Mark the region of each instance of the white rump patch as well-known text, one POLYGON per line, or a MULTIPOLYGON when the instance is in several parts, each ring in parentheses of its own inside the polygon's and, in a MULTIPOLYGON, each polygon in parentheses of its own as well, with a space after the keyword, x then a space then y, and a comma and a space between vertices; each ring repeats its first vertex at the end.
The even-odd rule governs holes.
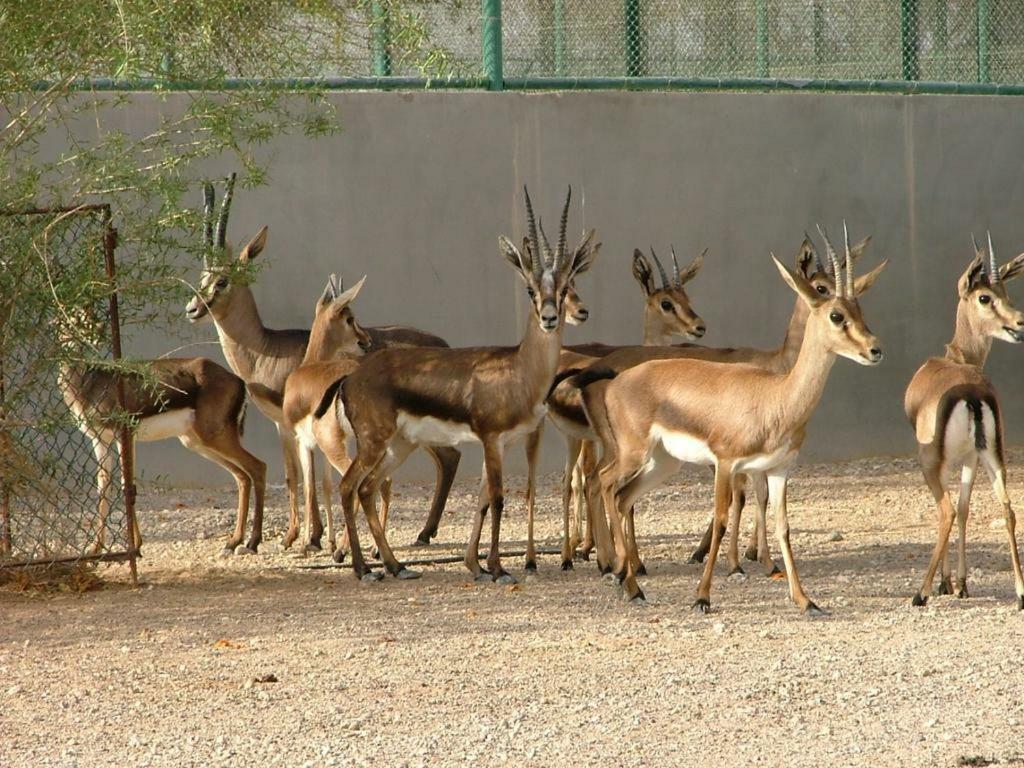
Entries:
MULTIPOLYGON (((944 461, 947 466, 961 463, 969 456, 976 452, 976 426, 973 413, 965 401, 960 401, 953 407, 945 428, 944 439, 944 461)), ((994 448, 996 433, 995 417, 987 403, 981 402, 982 417, 981 424, 987 450, 994 448)))
POLYGON ((195 418, 195 410, 190 408, 170 410, 141 420, 136 435, 136 440, 143 442, 157 441, 174 437, 180 437, 191 431, 195 418))
POLYGON ((317 444, 313 428, 313 418, 312 414, 308 414, 296 424, 294 430, 297 440, 301 446, 312 451, 317 448, 317 444))
POLYGON ((454 446, 463 442, 479 441, 469 425, 456 422, 447 421, 428 416, 423 417, 413 416, 403 411, 398 411, 397 426, 399 431, 405 439, 414 444, 444 446, 454 446))

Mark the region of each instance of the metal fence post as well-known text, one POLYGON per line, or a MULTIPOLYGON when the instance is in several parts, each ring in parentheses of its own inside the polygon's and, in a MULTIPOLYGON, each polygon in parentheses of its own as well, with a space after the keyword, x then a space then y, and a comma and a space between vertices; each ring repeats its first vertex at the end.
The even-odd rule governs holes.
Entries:
POLYGON ((769 42, 768 19, 767 0, 756 0, 756 67, 757 77, 764 78, 769 77, 769 42))
POLYGON ((555 75, 560 77, 565 75, 565 0, 554 0, 553 9, 554 51, 554 57, 555 75))
POLYGON ((919 79, 919 68, 918 49, 919 45, 918 34, 918 0, 901 0, 900 6, 901 20, 902 76, 904 81, 915 81, 919 79))
POLYGON ((639 0, 624 0, 625 72, 627 77, 639 77, 644 75, 641 19, 641 13, 639 0))
POLYGON ((371 5, 371 39, 374 76, 383 77, 392 76, 392 67, 390 53, 390 18, 388 0, 375 0, 371 5))
POLYGON ((494 91, 502 91, 504 86, 502 51, 502 33, 501 0, 482 0, 482 60, 484 75, 488 82, 488 89, 494 91))
POLYGON ((821 0, 814 0, 812 7, 812 20, 813 54, 815 67, 815 75, 820 75, 818 68, 823 62, 824 42, 824 10, 822 6, 821 0))
POLYGON ((990 9, 989 0, 977 0, 976 10, 977 14, 977 78, 979 83, 986 83, 990 81, 989 62, 990 28, 990 9))

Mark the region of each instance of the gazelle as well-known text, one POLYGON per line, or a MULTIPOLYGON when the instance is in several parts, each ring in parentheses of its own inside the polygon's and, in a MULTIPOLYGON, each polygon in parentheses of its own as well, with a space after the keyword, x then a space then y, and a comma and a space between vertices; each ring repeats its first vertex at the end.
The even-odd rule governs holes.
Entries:
MULTIPOLYGON (((223 554, 230 555, 243 542, 251 494, 254 508, 252 532, 243 552, 255 552, 259 544, 264 503, 266 465, 241 445, 246 395, 244 382, 218 364, 206 358, 162 359, 144 361, 150 375, 115 371, 83 363, 63 363, 59 372, 59 386, 79 428, 91 441, 97 464, 97 486, 99 501, 96 552, 103 549, 105 526, 110 506, 109 492, 118 452, 118 433, 126 417, 133 422, 134 431, 128 447, 133 456, 135 441, 153 441, 176 437, 188 448, 229 471, 237 483, 238 501, 235 530, 224 546, 223 554), (117 390, 119 382, 124 389, 124 409, 119 408, 117 390)), ((60 329, 62 343, 76 347, 83 343, 72 329, 60 329)), ((132 535, 136 549, 141 546, 142 540, 137 517, 132 535)))
POLYGON ((915 606, 926 605, 937 569, 942 564, 941 594, 953 594, 947 551, 955 511, 944 487, 948 471, 961 468, 960 494, 955 513, 959 534, 958 545, 956 597, 967 598, 966 527, 975 475, 979 459, 990 479, 1004 514, 1014 575, 1018 609, 1024 610, 1024 581, 1015 535, 1015 517, 1005 486, 1004 431, 996 389, 982 372, 993 338, 1020 344, 1024 339, 1024 313, 1013 307, 1003 283, 1024 272, 1024 253, 998 268, 990 234, 987 254, 975 246, 975 256, 959 280, 955 334, 942 357, 929 358, 914 375, 905 394, 905 412, 914 427, 919 448, 919 459, 925 480, 937 504, 939 516, 937 541, 921 587, 911 602, 915 606))
MULTIPOLYGON (((224 355, 231 369, 246 382, 253 401, 261 412, 275 424, 283 451, 290 512, 289 527, 283 542, 286 548, 299 536, 298 494, 299 454, 294 434, 285 427, 282 409, 283 388, 288 375, 303 361, 309 337, 308 330, 275 330, 264 326, 245 274, 252 261, 258 257, 266 244, 269 229, 265 226, 243 247, 233 264, 225 237, 235 173, 227 181, 214 233, 213 221, 214 191, 210 183, 204 189, 204 219, 205 246, 208 254, 222 254, 215 264, 205 255, 196 296, 186 305, 186 316, 192 324, 213 319, 224 355)), ((399 346, 449 346, 440 337, 417 329, 403 326, 366 327, 371 350, 399 346)), ((455 449, 432 453, 438 472, 437 492, 443 507, 453 482, 460 454, 455 449)), ((306 498, 313 501, 311 516, 313 523, 307 546, 318 550, 323 527, 316 505, 316 487, 306 492, 306 498)), ((330 516, 330 487, 329 468, 325 461, 323 477, 326 513, 330 516)))
POLYGON ((566 197, 557 244, 553 250, 540 226, 540 241, 528 193, 526 207, 531 248, 524 253, 505 237, 499 239, 500 250, 524 281, 533 311, 523 339, 517 347, 385 350, 368 358, 339 385, 334 407, 338 419, 356 438, 357 454, 343 478, 340 492, 347 525, 352 534, 353 565, 359 578, 365 574, 353 523, 355 499, 357 492, 384 561, 393 574, 402 570, 386 541, 375 508, 375 494, 382 480, 393 472, 417 445, 451 445, 475 439, 483 444, 485 468, 477 512, 464 562, 474 576, 511 584, 515 579, 502 568, 499 552, 500 526, 504 503, 502 468, 504 448, 512 438, 533 432, 545 413, 544 401, 556 377, 567 296, 572 280, 589 268, 599 249, 588 232, 573 253, 566 250, 566 230, 570 198, 566 197), (478 554, 483 522, 489 508, 492 516, 491 543, 486 575, 481 570, 478 554))
POLYGON ((768 475, 769 499, 776 509, 776 533, 786 566, 791 598, 805 612, 820 612, 800 585, 790 545, 786 501, 787 476, 804 438, 806 426, 820 397, 837 354, 867 365, 877 365, 883 356, 877 339, 868 329, 856 298, 849 241, 846 236, 846 269, 845 282, 833 247, 825 240, 836 278, 835 297, 822 298, 801 272, 789 269, 771 256, 784 280, 810 308, 798 359, 789 372, 777 373, 746 364, 726 364, 695 359, 649 360, 607 380, 596 371, 581 375, 581 384, 597 379, 584 388, 584 407, 605 448, 599 470, 602 497, 609 519, 615 551, 614 568, 631 600, 644 600, 633 569, 636 557, 624 532, 622 521, 638 497, 666 480, 684 462, 715 466, 715 527, 695 607, 709 612, 713 569, 728 514, 735 474, 759 471, 768 475))
MULTIPOLYGON (((645 346, 665 346, 677 336, 696 341, 706 333, 706 325, 692 307, 684 286, 696 276, 703 264, 707 248, 681 272, 675 250, 671 247, 673 276, 670 280, 652 245, 651 256, 661 277, 661 288, 657 284, 650 263, 641 250, 635 248, 632 260, 632 273, 644 293, 643 342, 645 346)), ((592 434, 586 424, 577 388, 563 386, 555 388, 549 397, 549 416, 566 440, 566 462, 562 486, 563 525, 562 570, 572 569, 573 554, 580 539, 580 519, 585 491, 584 476, 596 463, 592 434)), ((559 373, 586 367, 596 359, 612 353, 622 347, 596 343, 565 346, 559 364, 559 373)), ((528 504, 528 531, 526 565, 527 571, 536 570, 532 506, 528 504)), ((588 553, 593 529, 588 524, 588 544, 583 545, 588 553)))

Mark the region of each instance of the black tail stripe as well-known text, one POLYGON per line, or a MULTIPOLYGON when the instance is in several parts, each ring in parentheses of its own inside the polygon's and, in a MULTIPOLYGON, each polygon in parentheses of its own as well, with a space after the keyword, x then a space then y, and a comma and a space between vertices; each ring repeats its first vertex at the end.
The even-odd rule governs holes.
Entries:
POLYGON ((979 452, 988 447, 984 430, 982 403, 976 398, 969 398, 965 400, 968 409, 972 412, 975 427, 974 436, 975 447, 979 452))
POLYGON ((336 396, 338 391, 346 377, 343 376, 331 384, 325 391, 314 413, 314 418, 318 419, 322 417, 331 406, 336 396))
POLYGON ((606 366, 589 367, 580 372, 573 378, 573 385, 580 389, 584 389, 591 384, 598 381, 613 379, 618 375, 616 371, 606 366))

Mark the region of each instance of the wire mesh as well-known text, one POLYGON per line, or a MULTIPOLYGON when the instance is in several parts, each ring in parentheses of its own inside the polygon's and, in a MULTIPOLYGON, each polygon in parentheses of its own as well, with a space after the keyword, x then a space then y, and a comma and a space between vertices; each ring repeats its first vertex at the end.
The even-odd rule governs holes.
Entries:
POLYGON ((118 393, 93 372, 111 369, 115 336, 112 274, 108 271, 109 213, 104 206, 82 210, 0 214, 0 450, 0 566, 128 557, 131 547, 117 442, 122 432, 111 416, 118 413, 118 393), (89 397, 66 397, 65 390, 77 389, 89 397))
POLYGON ((1024 4, 1010 0, 860 0, 855 4, 840 0, 580 0, 505 0, 503 8, 505 77, 513 78, 654 76, 688 78, 765 78, 791 80, 923 80, 956 83, 1024 84, 1024 4))

